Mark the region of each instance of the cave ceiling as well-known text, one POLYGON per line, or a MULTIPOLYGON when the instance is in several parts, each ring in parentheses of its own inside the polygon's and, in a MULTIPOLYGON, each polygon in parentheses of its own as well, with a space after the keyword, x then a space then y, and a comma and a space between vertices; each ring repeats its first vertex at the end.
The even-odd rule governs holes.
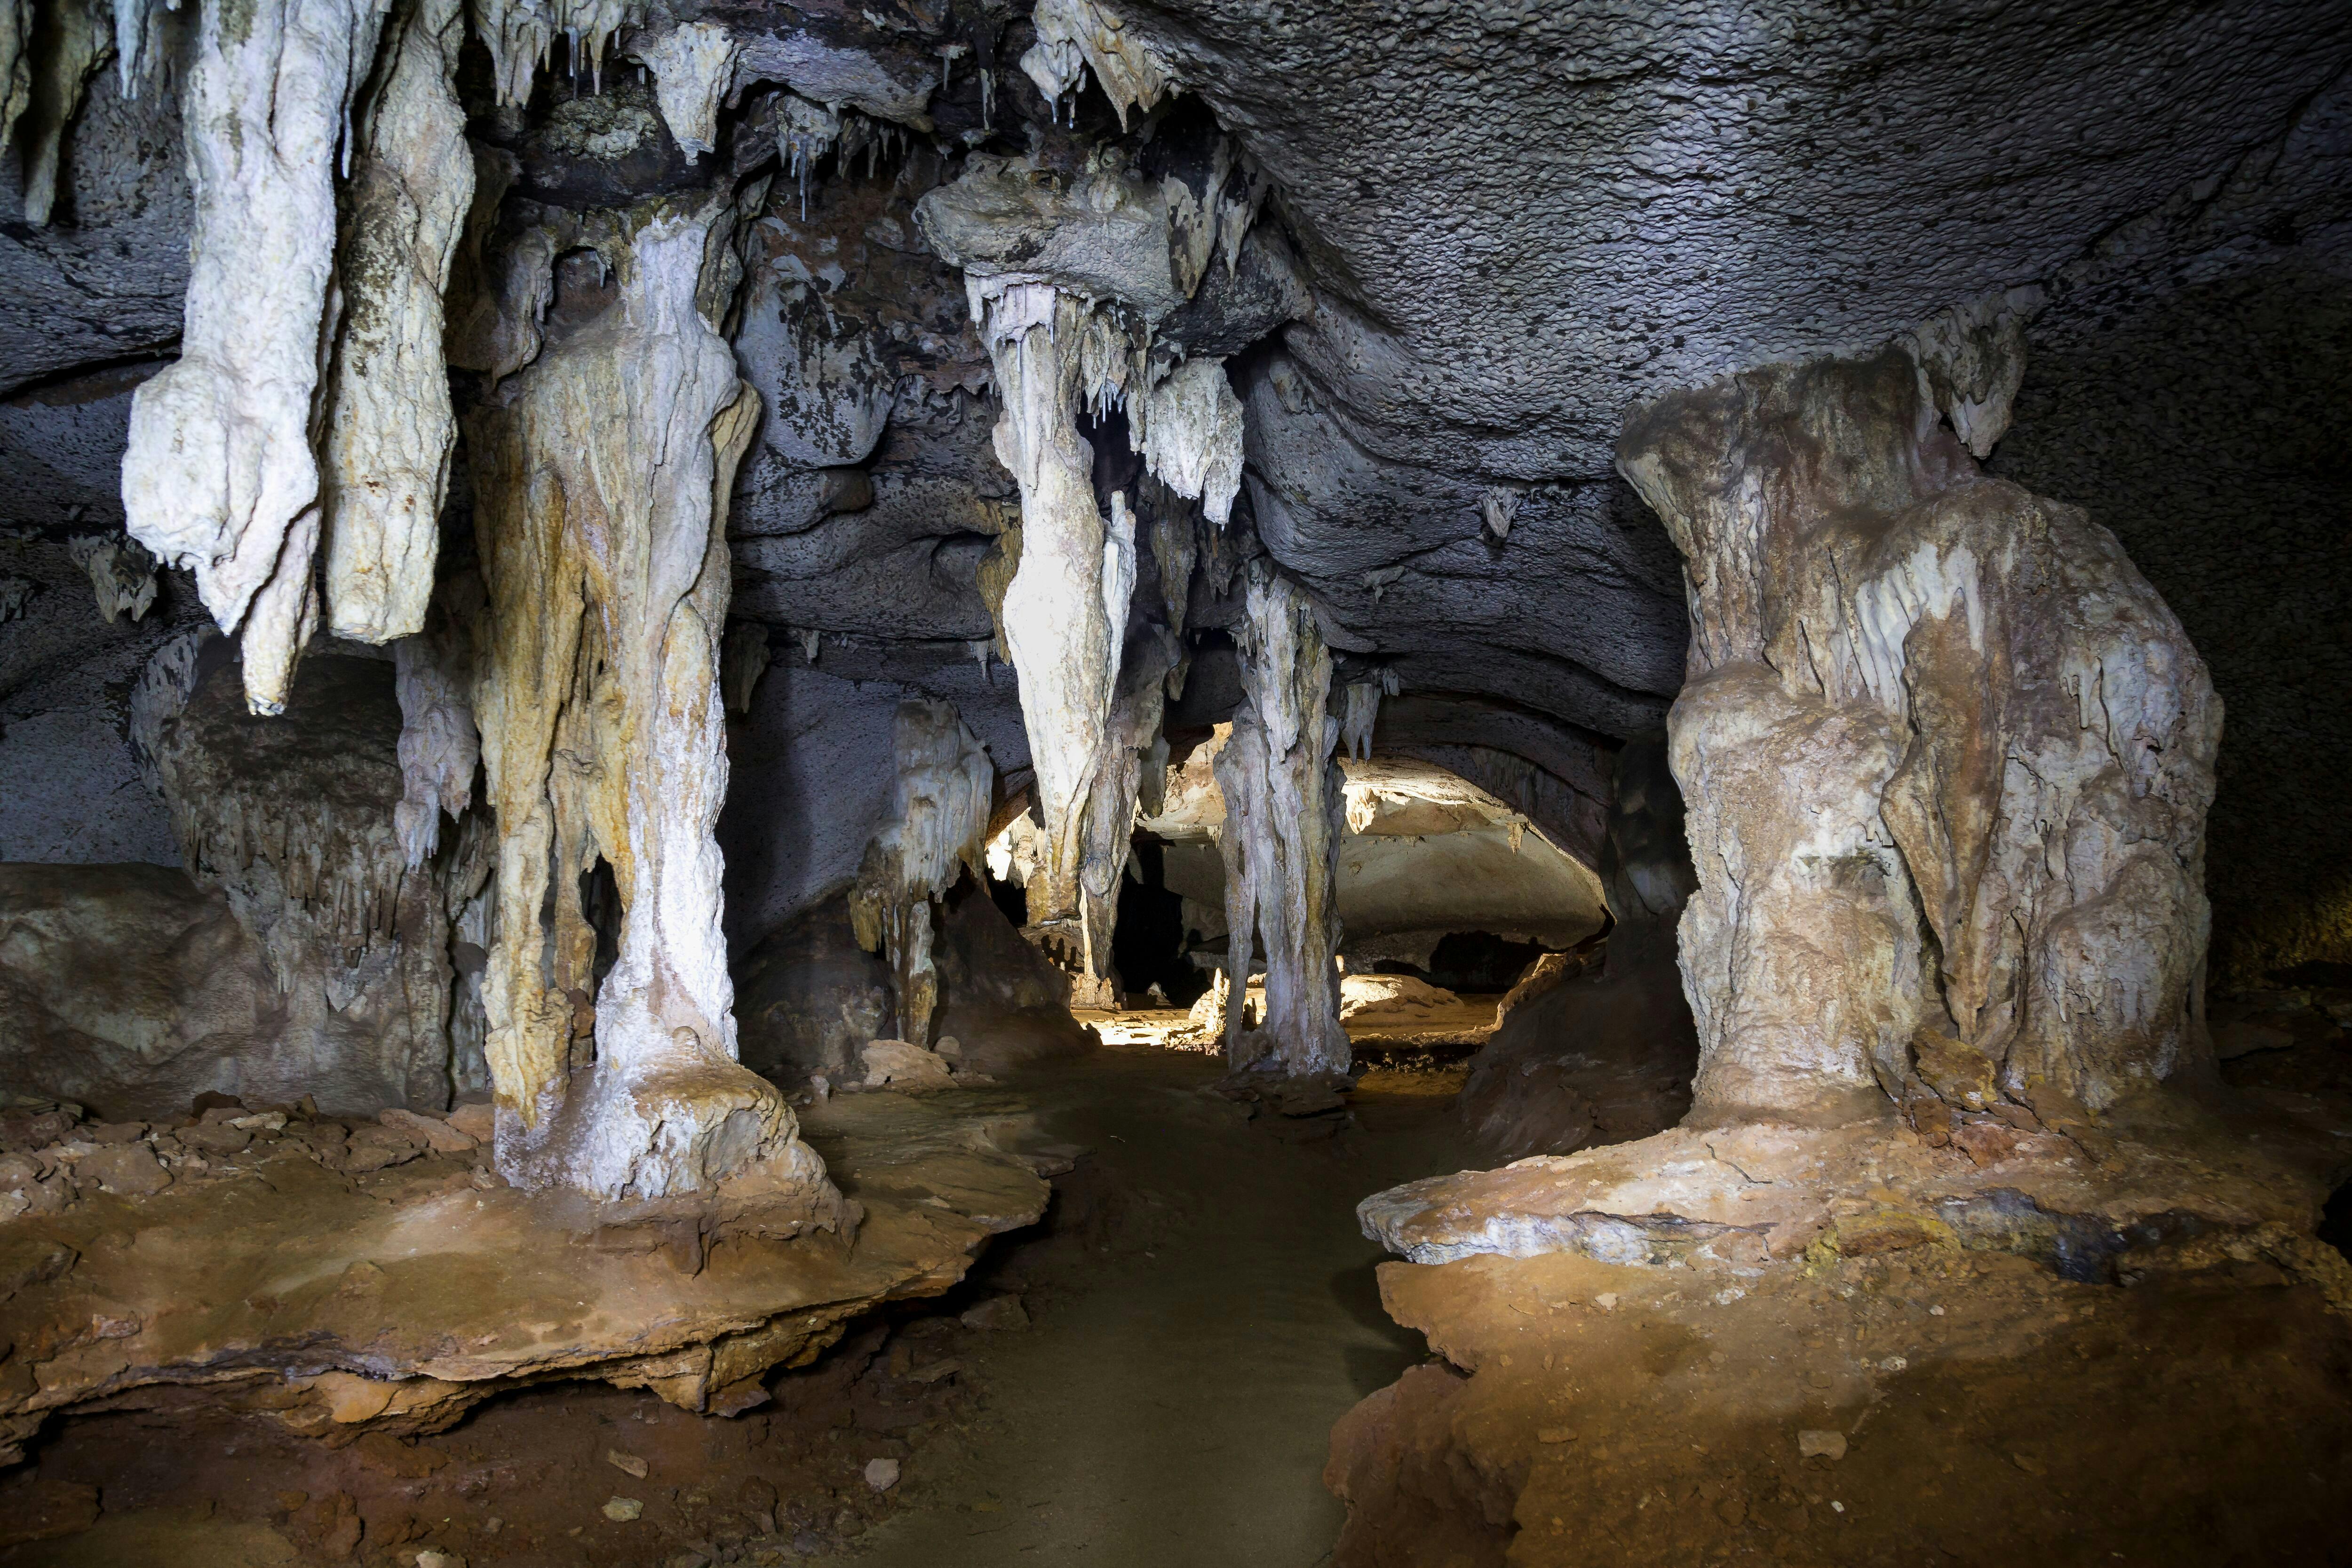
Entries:
MULTIPOLYGON (((730 335, 766 410, 730 513, 738 617, 904 655, 912 668, 982 654, 994 631, 977 581, 989 546, 1018 515, 1013 485, 989 448, 991 374, 958 274, 926 246, 913 205, 979 153, 1031 157, 1065 176, 1110 144, 1148 175, 1194 171, 1222 132, 1245 154, 1263 205, 1239 248, 1155 329, 1177 352, 1224 358, 1244 413, 1246 466, 1234 536, 1307 585, 1336 652, 1388 667, 1402 691, 1459 700, 1452 740, 1515 752, 1597 747, 1656 725, 1683 679, 1685 622, 1679 568, 1663 529, 1611 468, 1628 408, 1743 365, 1871 346, 1961 300, 2033 284, 2055 297, 2151 216, 2204 200, 2252 154, 2332 111, 2352 52, 2352 7, 2340 5, 1454 5, 1349 6, 1205 0, 1118 6, 1125 37, 1175 83, 1157 105, 1121 111, 1093 79, 1051 103, 1016 64, 1035 36, 1025 8, 940 0, 805 4, 674 5, 648 24, 719 23, 740 51, 715 153, 697 159, 672 140, 625 29, 602 71, 546 70, 529 106, 493 107, 486 52, 470 42, 458 79, 477 147, 505 170, 506 216, 584 212, 719 182, 769 180, 730 335), (821 103, 848 128, 811 159, 793 156, 793 104, 821 103)), ((122 413, 125 371, 173 352, 189 212, 173 91, 130 96, 107 68, 65 141, 55 221, 0 225, 0 382, 14 459, 32 482, 0 510, 120 517, 99 448, 122 413), (73 462, 42 462, 46 424, 12 418, 29 405, 71 410, 73 462)), ((595 276, 559 267, 547 335, 600 304, 595 276)), ((1115 437, 1097 440, 1097 485, 1132 482, 1134 460, 1115 437)), ((1191 607, 1195 629, 1230 622, 1237 595, 1206 592, 1191 607)))

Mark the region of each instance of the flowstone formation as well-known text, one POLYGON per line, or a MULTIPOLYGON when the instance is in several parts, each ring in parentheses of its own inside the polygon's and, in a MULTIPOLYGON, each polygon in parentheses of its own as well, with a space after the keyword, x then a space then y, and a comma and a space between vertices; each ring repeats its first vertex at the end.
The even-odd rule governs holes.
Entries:
POLYGON ((723 525, 724 497, 759 413, 702 301, 726 296, 713 272, 730 259, 731 193, 635 211, 607 256, 618 286, 614 305, 510 381, 473 416, 467 430, 478 485, 478 534, 489 604, 488 641, 478 648, 475 703, 499 840, 498 931, 484 984, 489 1068, 500 1106, 499 1160, 513 1180, 641 1199, 694 1191, 760 1166, 787 1184, 830 1192, 776 1090, 737 1064, 732 984, 719 929, 720 858, 712 833, 728 778, 718 668, 730 583, 723 525), (583 902, 582 878, 600 862, 610 868, 621 910, 610 971, 596 980, 597 930, 583 902))
MULTIPOLYGON (((2082 512, 1981 475, 1946 416, 1987 446, 2000 434, 2000 398, 1938 363, 1933 334, 1868 357, 1769 365, 1653 403, 1629 417, 1620 459, 1685 552, 1692 615, 1691 679, 1669 718, 1670 755, 1684 800, 1697 886, 1680 917, 1680 961, 1700 1051, 1683 1127, 1633 1144, 1406 1184, 1360 1205, 1366 1230, 1416 1260, 1574 1249, 1612 1260, 1734 1267, 1792 1256, 1817 1242, 1847 1252, 1928 1243, 2021 1251, 2068 1268, 2149 1228, 2307 1225, 2326 1163, 2276 1132, 2243 1145, 2160 1088, 2210 1078, 2200 987, 2207 930, 2201 845, 2221 715, 2202 665, 2177 622, 2108 533, 2082 512)), ((1956 313, 1959 331, 2000 332, 2000 311, 1956 313)))
MULTIPOLYGON (((1700 884, 1681 924, 1687 988, 1701 1036, 1695 1117, 1819 1120, 1917 1098, 1979 1113, 2009 1103, 2100 1110, 2208 1061, 2198 993, 2207 936, 2202 842, 2221 715, 2202 664, 2172 615, 2106 531, 2081 511, 1982 476, 1941 420, 1927 371, 1901 348, 1867 359, 1769 367, 1653 405, 1630 420, 1620 461, 1667 524, 1687 563, 1693 626, 1690 679, 1669 723, 1700 884)), ((2000 416, 1959 400, 1957 421, 1989 447, 2000 416)))
POLYGON ((1340 1026, 1339 927, 1336 901, 1338 841, 1347 821, 1341 774, 1332 756, 1341 725, 1328 712, 1332 666, 1306 595, 1262 563, 1252 563, 1246 591, 1247 633, 1242 663, 1244 699, 1214 767, 1227 812, 1218 843, 1226 868, 1227 995, 1239 995, 1248 984, 1256 950, 1265 954, 1265 1017, 1252 1029, 1243 1006, 1226 1008, 1226 1050, 1233 1070, 1303 1077, 1346 1073, 1351 1058, 1348 1037, 1340 1026))

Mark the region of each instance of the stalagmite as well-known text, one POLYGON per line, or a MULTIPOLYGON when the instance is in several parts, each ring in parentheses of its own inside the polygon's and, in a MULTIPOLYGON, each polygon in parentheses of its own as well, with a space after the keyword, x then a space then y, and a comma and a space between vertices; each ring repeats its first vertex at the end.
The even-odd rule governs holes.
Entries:
POLYGON ((342 301, 322 451, 328 610, 336 635, 377 644, 420 631, 433 587, 441 514, 456 434, 444 353, 444 293, 473 191, 474 164, 453 83, 465 27, 458 0, 415 0, 393 17, 377 89, 358 127, 338 271, 342 301))
POLYGON ((1226 870, 1229 985, 1236 998, 1246 989, 1258 948, 1265 952, 1265 1017, 1255 1031, 1244 1027, 1244 1008, 1229 1008, 1226 1051, 1233 1069, 1302 1076, 1346 1072, 1351 1050, 1339 1021, 1339 922, 1335 895, 1345 806, 1342 776, 1332 757, 1340 724, 1328 713, 1332 663, 1306 596, 1261 558, 1249 566, 1242 668, 1243 699, 1214 768, 1227 812, 1218 840, 1226 870))
POLYGON ((853 926, 861 946, 888 957, 895 981, 900 1037, 917 1047, 928 1047, 939 989, 931 953, 937 906, 965 868, 982 879, 993 779, 993 765, 950 703, 921 699, 901 702, 893 723, 898 780, 893 816, 867 846, 849 902, 853 926))
MULTIPOLYGON (((1980 475, 1955 436, 1940 427, 1927 374, 1903 347, 1869 359, 1769 366, 1664 399, 1634 414, 1619 449, 1620 468, 1664 520, 1685 562, 1693 626, 1687 682, 1669 724, 1700 883, 1680 926, 1685 981, 1703 1043, 1694 1116, 1817 1119, 1934 1097, 1971 1110, 2000 1099, 2098 1108, 2192 1067, 2206 1051, 2198 990, 2207 933, 2202 840, 2221 713, 2204 668, 2176 619, 2108 533, 2078 510, 1980 475)), ((1972 442, 1988 448, 2000 428, 1962 416, 1972 442)))
POLYGON ((183 90, 183 110, 195 207, 182 357, 136 392, 123 469, 123 500, 131 533, 167 563, 194 567, 203 602, 224 630, 242 630, 247 700, 260 713, 281 710, 295 659, 318 621, 311 565, 320 532, 320 475, 310 445, 322 326, 335 246, 334 153, 373 49, 382 11, 374 0, 257 0, 249 7, 203 6, 183 90))
POLYGON ((635 52, 655 76, 657 105, 673 139, 690 155, 706 155, 716 150, 718 108, 731 81, 740 47, 728 29, 715 21, 684 23, 648 45, 638 46, 635 52))
POLYGON ((614 257, 618 300, 509 382, 468 421, 490 640, 477 651, 476 705, 499 838, 498 933, 486 974, 489 1066, 499 1106, 499 1160, 514 1180, 616 1197, 654 1197, 701 1189, 755 1166, 816 1196, 830 1190, 776 1090, 737 1064, 731 985, 720 931, 720 855, 712 835, 728 776, 719 674, 730 581, 722 508, 759 411, 712 320, 725 300, 731 206, 724 195, 641 208, 614 257), (616 958, 588 1005, 597 936, 581 896, 582 873, 608 863, 622 904, 616 958))

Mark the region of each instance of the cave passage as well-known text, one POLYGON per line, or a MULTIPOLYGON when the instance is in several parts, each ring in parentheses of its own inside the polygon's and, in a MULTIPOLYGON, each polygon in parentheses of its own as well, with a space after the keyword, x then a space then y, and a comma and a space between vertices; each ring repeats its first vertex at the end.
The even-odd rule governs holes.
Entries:
POLYGON ((1164 0, 0 0, 0 1568, 142 1562, 383 1568, 756 1568, 1029 1562, 1414 1568, 2340 1562, 2352 1473, 2352 0, 1949 6, 1164 0))

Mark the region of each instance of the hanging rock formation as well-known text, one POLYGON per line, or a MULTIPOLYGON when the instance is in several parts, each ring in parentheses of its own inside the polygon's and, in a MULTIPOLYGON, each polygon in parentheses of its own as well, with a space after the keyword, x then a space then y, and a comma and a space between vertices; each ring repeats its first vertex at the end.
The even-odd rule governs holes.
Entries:
POLYGON ((342 303, 322 452, 329 622, 337 636, 378 644, 421 630, 431 594, 456 426, 444 354, 444 295, 474 186, 474 166, 454 81, 465 26, 458 0, 411 0, 389 23, 379 82, 358 125, 337 271, 342 303))
POLYGON ((725 497, 759 413, 711 320, 730 289, 731 197, 726 195, 657 204, 632 213, 609 258, 618 282, 616 302, 502 387, 468 422, 490 634, 477 654, 476 705, 499 840, 498 934, 486 977, 489 1064, 499 1104, 499 1161, 514 1178, 615 1197, 654 1197, 701 1189, 757 1166, 815 1192, 823 1173, 775 1089, 737 1064, 732 988, 719 931, 720 858, 712 833, 728 778, 719 668, 730 575, 722 530, 725 497), (615 959, 599 984, 593 973, 597 937, 580 888, 599 858, 611 868, 621 907, 615 959), (552 887, 553 930, 541 920, 552 887))
POLYGON ((1332 757, 1340 725, 1328 714, 1332 664, 1306 595, 1260 561, 1249 566, 1241 705, 1214 767, 1227 813, 1219 840, 1226 872, 1229 994, 1238 996, 1248 984, 1256 948, 1265 951, 1265 1014, 1255 1029, 1246 1028, 1245 1008, 1228 1008, 1226 1050, 1233 1069, 1303 1076, 1345 1073, 1351 1060, 1349 1041, 1339 1024, 1340 982, 1336 961, 1340 933, 1335 897, 1338 845, 1346 822, 1342 777, 1332 757))
MULTIPOLYGON (((2175 618, 2107 532, 2077 510, 1983 476, 1938 417, 1933 376, 1901 347, 1868 358, 1768 366, 1655 402, 1629 419, 1620 467, 1665 521, 1686 564, 1693 629, 1689 681, 1670 717, 1674 767, 1685 797, 1699 888, 1681 920, 1682 963, 1702 1045, 1694 1119, 1834 1117, 1918 1097, 1976 1111, 2000 1100, 2102 1108, 2207 1059, 2198 990, 2207 936, 2202 838, 2221 716, 2203 666, 2175 618)), ((1957 421, 1989 447, 1988 405, 1962 386, 1957 421)))
POLYGON ((247 697, 257 713, 282 710, 294 661, 320 618, 311 570, 321 528, 320 469, 310 441, 337 231, 333 156, 373 53, 383 11, 376 0, 261 0, 250 7, 203 5, 182 96, 195 210, 184 332, 179 360, 140 388, 134 401, 121 491, 131 533, 165 562, 193 567, 205 605, 223 628, 242 633, 247 697))
POLYGON ((883 952, 893 969, 900 1037, 919 1047, 929 1047, 939 988, 932 952, 938 904, 967 868, 978 881, 986 876, 982 859, 992 801, 993 770, 987 755, 950 703, 920 699, 901 702, 893 726, 898 775, 894 815, 867 847, 849 904, 857 940, 867 952, 883 952))
POLYGON ((1198 289, 1202 267, 1180 281, 1176 263, 1187 249, 1178 219, 1204 211, 1239 234, 1255 212, 1254 199, 1221 206, 1234 172, 1229 153, 1214 163, 1204 203, 1180 179, 1147 184, 1115 152, 1090 155, 1074 179, 1029 160, 972 157, 962 178, 924 198, 917 220, 933 250, 964 271, 974 319, 992 357, 1003 414, 996 429, 995 451, 1021 489, 1019 540, 1000 553, 1013 570, 998 585, 982 574, 1020 689, 1036 769, 1044 874, 1031 882, 1031 927, 1073 934, 1083 969, 1080 1001, 1107 1005, 1113 888, 1126 858, 1140 770, 1135 755, 1156 741, 1160 714, 1144 694, 1175 668, 1174 651, 1120 702, 1138 544, 1135 516, 1125 492, 1097 496, 1093 448, 1077 426, 1124 406, 1132 444, 1159 480, 1222 525, 1240 484, 1242 411, 1219 362, 1154 359, 1150 330, 1198 289))

